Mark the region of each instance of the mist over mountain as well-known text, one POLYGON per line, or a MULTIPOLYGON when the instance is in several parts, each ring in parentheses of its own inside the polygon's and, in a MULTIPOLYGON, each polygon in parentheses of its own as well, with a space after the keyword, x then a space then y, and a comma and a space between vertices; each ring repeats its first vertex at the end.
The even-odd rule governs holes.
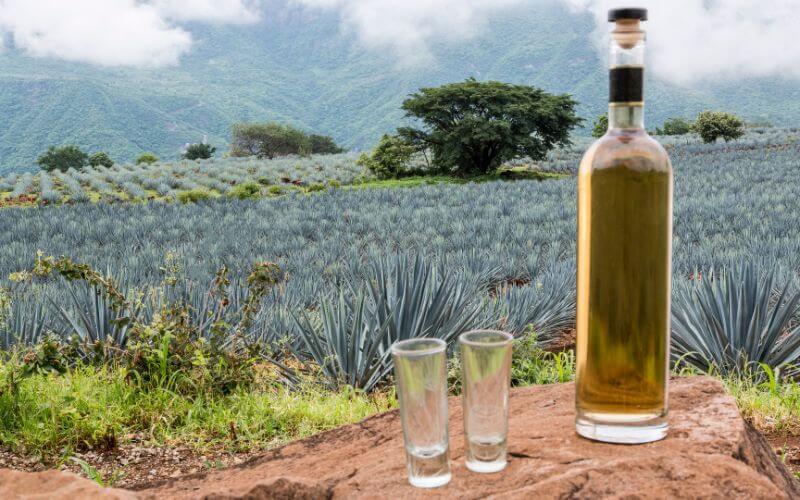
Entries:
MULTIPOLYGON (((88 151, 107 150, 117 161, 129 161, 142 152, 151 151, 166 159, 177 158, 183 145, 206 138, 225 151, 232 122, 277 120, 333 137, 346 147, 370 148, 382 134, 405 122, 398 106, 407 95, 422 86, 433 86, 472 77, 535 85, 552 92, 573 94, 580 103, 579 112, 589 123, 605 109, 607 86, 605 64, 596 48, 596 18, 587 11, 577 11, 559 3, 543 3, 532 6, 514 5, 486 12, 476 32, 470 36, 429 40, 424 64, 406 64, 392 49, 366 45, 359 33, 343 24, 339 12, 275 0, 265 4, 259 21, 233 25, 189 23, 193 47, 181 55, 179 64, 165 67, 114 68, 28 55, 6 39, 6 50, 0 54, 0 164, 4 167, 33 167, 36 157, 49 146, 74 142, 88 151)), ((680 86, 668 82, 682 80, 649 77, 647 120, 652 128, 671 116, 691 117, 702 109, 721 109, 737 113, 751 121, 768 121, 777 125, 800 124, 800 85, 794 80, 771 77, 747 78, 726 75, 724 80, 694 82, 680 86)))

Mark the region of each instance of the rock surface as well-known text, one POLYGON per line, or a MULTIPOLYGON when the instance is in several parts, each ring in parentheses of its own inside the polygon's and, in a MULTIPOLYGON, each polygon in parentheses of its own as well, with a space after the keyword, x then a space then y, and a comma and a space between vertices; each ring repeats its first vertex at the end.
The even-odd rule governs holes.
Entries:
POLYGON ((74 474, 55 470, 33 473, 29 473, 0 468, 0 498, 7 500, 49 500, 53 499, 110 500, 133 500, 138 498, 137 493, 107 488, 103 488, 96 483, 80 477, 74 474))
POLYGON ((505 472, 485 476, 469 472, 464 466, 461 398, 451 398, 451 451, 453 478, 448 486, 434 490, 417 490, 407 484, 400 423, 395 411, 279 448, 238 468, 177 480, 140 493, 143 498, 269 498, 382 497, 386 498, 433 497, 481 498, 490 495, 500 498, 563 498, 636 497, 781 498, 800 497, 800 487, 782 464, 763 437, 742 420, 734 401, 717 380, 698 377, 672 380, 670 395, 670 435, 660 442, 636 446, 608 445, 578 438, 574 431, 574 388, 572 384, 532 387, 512 391, 509 433, 510 460, 505 472))
MULTIPOLYGON (((531 387, 512 391, 509 436, 510 463, 504 472, 482 476, 465 470, 460 398, 451 398, 451 451, 453 478, 448 486, 433 490, 417 490, 407 484, 401 432, 397 412, 390 412, 281 447, 236 468, 174 479, 131 494, 142 500, 171 498, 234 499, 400 498, 600 498, 800 498, 800 486, 781 463, 764 438, 743 421, 732 399, 717 380, 700 377, 672 380, 670 395, 670 435, 660 442, 636 446, 611 445, 583 440, 574 433, 573 384, 531 387)), ((87 481, 71 476, 72 488, 87 488, 85 493, 74 490, 48 489, 50 493, 26 498, 130 498, 118 490, 102 490, 87 481)), ((0 498, 12 498, 20 491, 40 493, 36 480, 6 482, 6 476, 0 476, 0 498)), ((38 474, 25 474, 31 477, 45 477, 38 474)))

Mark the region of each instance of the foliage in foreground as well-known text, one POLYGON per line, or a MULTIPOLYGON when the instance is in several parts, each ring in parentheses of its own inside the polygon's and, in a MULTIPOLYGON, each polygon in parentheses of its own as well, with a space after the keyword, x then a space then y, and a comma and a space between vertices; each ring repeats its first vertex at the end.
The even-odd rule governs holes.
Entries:
POLYGON ((399 134, 410 142, 433 152, 433 164, 444 171, 453 170, 462 175, 484 174, 493 172, 504 162, 516 157, 528 157, 534 160, 544 159, 549 151, 558 146, 570 145, 569 132, 583 121, 575 113, 576 102, 568 95, 553 95, 534 87, 496 82, 479 82, 474 79, 469 79, 464 82, 444 85, 436 88, 423 88, 405 100, 402 107, 408 117, 418 119, 424 124, 423 128, 404 127, 397 130, 399 134))
POLYGON ((173 392, 170 387, 143 386, 126 369, 113 366, 77 366, 61 374, 40 372, 16 381, 14 362, 0 363, 0 421, 0 443, 24 453, 62 456, 73 451, 113 449, 134 434, 155 443, 187 445, 200 449, 222 447, 235 451, 266 448, 348 423, 358 421, 374 413, 392 408, 396 404, 390 391, 367 395, 347 388, 334 392, 322 389, 310 382, 295 390, 289 390, 275 380, 265 365, 254 366, 256 384, 225 395, 199 392, 187 395, 173 392))

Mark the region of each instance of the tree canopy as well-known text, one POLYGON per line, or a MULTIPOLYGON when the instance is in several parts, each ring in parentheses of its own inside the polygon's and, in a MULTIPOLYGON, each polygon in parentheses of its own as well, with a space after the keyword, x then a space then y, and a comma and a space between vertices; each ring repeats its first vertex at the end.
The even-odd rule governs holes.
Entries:
POLYGON ((98 152, 93 154, 89 158, 89 165, 95 167, 102 166, 106 168, 111 168, 114 164, 114 162, 108 154, 104 152, 98 152))
POLYGON ((693 125, 691 121, 681 118, 672 118, 665 121, 662 128, 657 128, 655 132, 656 135, 662 135, 677 136, 689 134, 692 130, 693 125))
POLYGON ((205 143, 197 143, 188 145, 182 156, 183 159, 191 160, 206 159, 211 158, 216 151, 216 147, 210 145, 205 143))
POLYGON ((704 111, 698 115, 692 128, 702 139, 706 143, 714 143, 719 137, 727 142, 737 139, 744 135, 745 131, 744 121, 735 115, 726 112, 704 111))
POLYGON ((66 145, 60 147, 52 146, 43 154, 37 160, 37 162, 43 170, 50 171, 58 170, 62 171, 66 171, 71 168, 78 169, 87 165, 90 157, 77 146, 73 145, 66 145))
POLYGON ((337 153, 344 151, 330 137, 321 135, 309 134, 292 126, 271 122, 269 123, 245 123, 235 124, 232 128, 232 143, 230 149, 231 155, 237 157, 256 156, 262 158, 273 158, 281 156, 294 155, 326 154, 337 153))
POLYGON ((405 100, 402 107, 408 117, 419 119, 424 124, 422 128, 403 127, 397 130, 400 135, 412 143, 420 144, 433 151, 433 164, 444 170, 452 170, 464 174, 479 174, 494 171, 507 159, 526 156, 536 160, 542 159, 553 147, 570 145, 569 132, 583 121, 575 114, 576 101, 569 95, 553 95, 534 87, 492 81, 484 82, 469 79, 463 82, 449 84, 434 88, 423 88, 405 100))

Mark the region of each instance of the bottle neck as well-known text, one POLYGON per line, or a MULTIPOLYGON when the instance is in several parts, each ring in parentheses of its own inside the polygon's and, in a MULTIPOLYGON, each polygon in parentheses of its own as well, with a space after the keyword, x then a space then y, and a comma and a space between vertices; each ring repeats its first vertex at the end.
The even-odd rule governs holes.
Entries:
POLYGON ((610 68, 609 75, 609 107, 608 120, 610 129, 644 129, 644 76, 645 32, 641 30, 639 21, 627 20, 617 21, 615 28, 611 34, 610 68))
POLYGON ((618 103, 610 103, 608 114, 609 129, 644 129, 644 107, 643 103, 636 105, 628 105, 630 104, 621 105, 618 103))

